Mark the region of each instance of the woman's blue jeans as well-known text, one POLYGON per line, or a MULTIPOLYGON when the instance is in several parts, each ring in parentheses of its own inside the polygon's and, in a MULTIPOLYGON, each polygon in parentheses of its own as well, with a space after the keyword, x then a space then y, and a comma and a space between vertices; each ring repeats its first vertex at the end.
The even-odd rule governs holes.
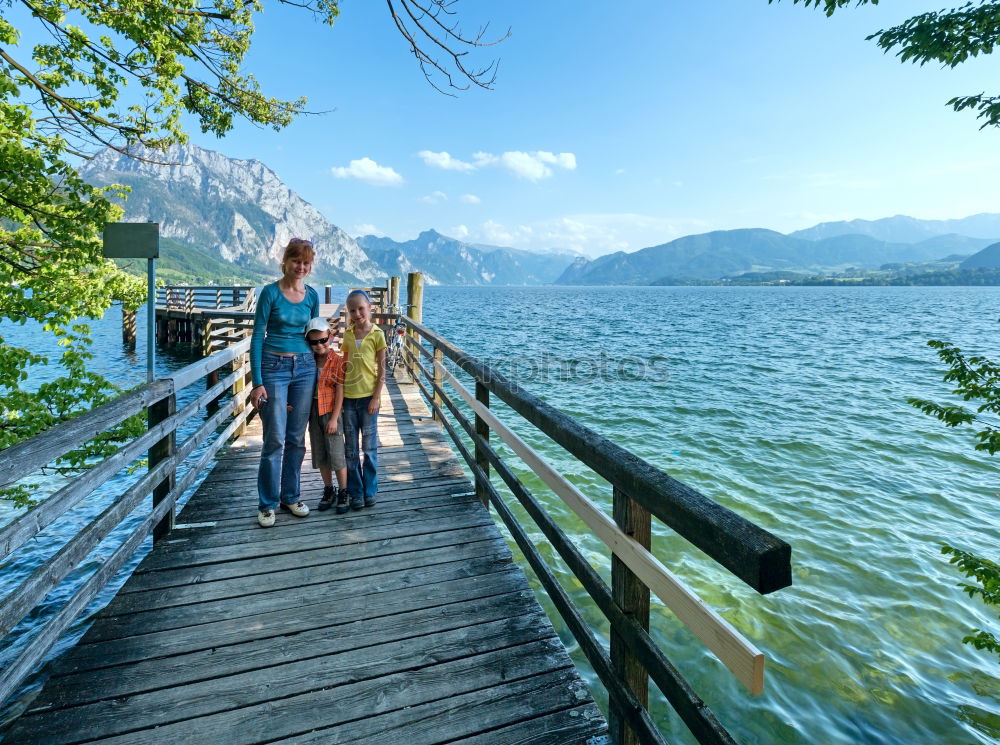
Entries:
POLYGON ((301 465, 305 454, 305 435, 316 378, 316 364, 312 353, 282 356, 264 352, 261 365, 261 378, 266 390, 267 402, 261 406, 260 413, 263 431, 263 445, 258 474, 259 510, 275 510, 280 502, 293 504, 299 501, 301 465))
POLYGON ((343 422, 345 441, 345 451, 347 466, 347 491, 350 496, 374 497, 377 493, 378 484, 377 475, 377 454, 378 440, 377 425, 378 413, 370 414, 368 410, 372 397, 354 399, 348 398, 343 399, 343 422), (359 450, 359 434, 364 460, 362 465, 359 450))

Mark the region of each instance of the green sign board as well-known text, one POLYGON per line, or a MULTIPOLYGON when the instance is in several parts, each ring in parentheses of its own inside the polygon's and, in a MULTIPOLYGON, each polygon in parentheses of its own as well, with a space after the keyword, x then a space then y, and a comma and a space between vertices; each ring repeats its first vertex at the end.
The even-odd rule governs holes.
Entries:
POLYGON ((154 259, 159 257, 159 223, 107 223, 103 235, 103 257, 108 258, 137 258, 154 259))

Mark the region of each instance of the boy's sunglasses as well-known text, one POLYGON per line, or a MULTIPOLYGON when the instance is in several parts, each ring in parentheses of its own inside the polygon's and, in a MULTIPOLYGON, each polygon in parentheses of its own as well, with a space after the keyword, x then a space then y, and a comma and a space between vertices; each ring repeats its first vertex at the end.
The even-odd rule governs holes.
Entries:
POLYGON ((331 336, 327 336, 319 339, 307 339, 308 344, 312 346, 318 346, 316 345, 326 344, 329 340, 331 336))

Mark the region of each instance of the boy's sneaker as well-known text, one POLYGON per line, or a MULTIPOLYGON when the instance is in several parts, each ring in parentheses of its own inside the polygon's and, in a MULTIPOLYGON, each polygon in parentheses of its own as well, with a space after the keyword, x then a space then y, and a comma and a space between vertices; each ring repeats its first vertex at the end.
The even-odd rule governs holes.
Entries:
POLYGON ((350 505, 351 509, 356 510, 361 510, 364 506, 364 501, 362 495, 351 495, 350 498, 350 505))
POLYGON ((298 517, 304 517, 308 515, 310 511, 307 505, 301 501, 296 502, 298 503, 290 504, 280 503, 280 509, 290 513, 298 517))
POLYGON ((364 498, 364 507, 371 507, 375 505, 377 500, 377 495, 373 495, 369 496, 366 495, 364 498))
POLYGON ((338 490, 337 497, 336 510, 337 514, 346 514, 349 510, 349 496, 347 491, 344 487, 338 490))
POLYGON ((258 522, 260 526, 265 528, 272 527, 275 522, 275 514, 273 510, 258 510, 258 522))
POLYGON ((333 485, 324 486, 323 495, 318 504, 318 511, 325 511, 329 509, 333 506, 335 498, 335 491, 333 485))

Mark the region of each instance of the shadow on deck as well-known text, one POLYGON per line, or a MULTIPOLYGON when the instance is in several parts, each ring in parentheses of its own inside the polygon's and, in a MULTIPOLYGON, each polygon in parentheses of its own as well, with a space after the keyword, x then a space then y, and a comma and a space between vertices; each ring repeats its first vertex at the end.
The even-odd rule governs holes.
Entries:
MULTIPOLYGON (((305 520, 280 512, 275 527, 264 531, 255 524, 258 423, 226 454, 180 514, 175 530, 149 554, 77 646, 50 665, 51 677, 28 711, 7 731, 3 745, 92 742, 142 744, 359 743, 605 743, 606 724, 489 516, 412 384, 390 382, 380 420, 380 496, 376 506, 344 515, 314 511, 305 520)), ((303 473, 303 499, 314 509, 323 488, 317 472, 307 466, 303 473)))

